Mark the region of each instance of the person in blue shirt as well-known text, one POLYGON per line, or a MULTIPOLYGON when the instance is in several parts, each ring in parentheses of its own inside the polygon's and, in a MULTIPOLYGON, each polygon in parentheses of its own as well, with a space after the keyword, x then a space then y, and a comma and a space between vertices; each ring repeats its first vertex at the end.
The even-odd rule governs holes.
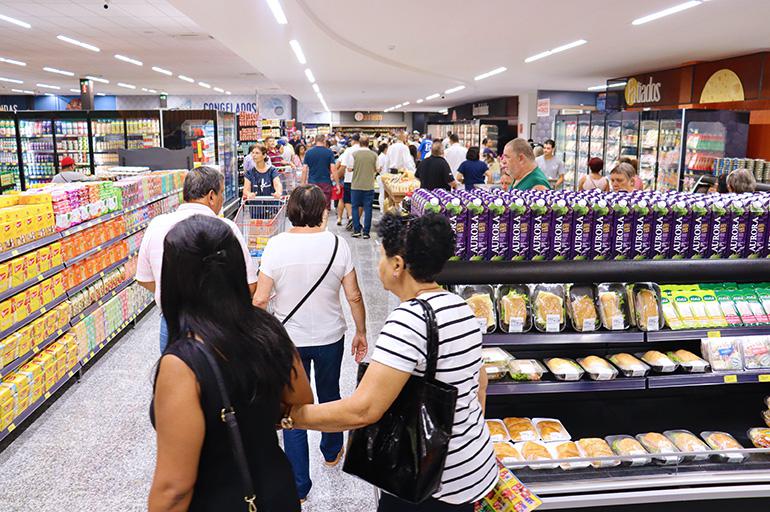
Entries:
POLYGON ((280 198, 283 192, 278 170, 273 165, 268 163, 267 158, 267 150, 265 146, 257 145, 252 152, 255 168, 245 172, 243 195, 244 200, 267 196, 272 196, 276 198, 280 198))
POLYGON ((473 146, 468 149, 465 161, 461 163, 458 169, 457 180, 465 185, 465 190, 472 190, 478 184, 484 184, 487 178, 491 181, 492 177, 491 172, 485 162, 479 159, 479 147, 473 146))
POLYGON ((332 176, 335 165, 335 156, 332 150, 326 147, 326 139, 324 135, 317 135, 315 139, 315 145, 305 153, 301 184, 312 184, 318 186, 323 192, 326 198, 328 210, 331 200, 333 183, 332 176))
POLYGON ((421 161, 426 159, 431 153, 432 144, 432 140, 430 136, 426 136, 419 145, 418 150, 419 156, 421 161))

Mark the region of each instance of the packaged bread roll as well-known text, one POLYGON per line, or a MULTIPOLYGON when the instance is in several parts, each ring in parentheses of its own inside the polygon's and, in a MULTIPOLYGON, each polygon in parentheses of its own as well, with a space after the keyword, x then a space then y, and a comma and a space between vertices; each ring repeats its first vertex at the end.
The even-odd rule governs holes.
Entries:
POLYGON ((538 440, 539 436, 535 427, 531 420, 527 418, 509 417, 502 420, 508 432, 511 439, 515 442, 538 440))
POLYGON ((571 439, 570 435, 559 420, 550 418, 533 418, 532 422, 535 426, 540 437, 544 442, 561 441, 567 441, 571 439))
MULTIPOLYGON (((610 447, 604 439, 598 438, 585 438, 577 441, 577 445, 584 456, 588 458, 593 457, 610 457, 614 455, 610 447)), ((619 460, 596 460, 591 462, 591 465, 596 468, 611 467, 621 464, 619 460)))

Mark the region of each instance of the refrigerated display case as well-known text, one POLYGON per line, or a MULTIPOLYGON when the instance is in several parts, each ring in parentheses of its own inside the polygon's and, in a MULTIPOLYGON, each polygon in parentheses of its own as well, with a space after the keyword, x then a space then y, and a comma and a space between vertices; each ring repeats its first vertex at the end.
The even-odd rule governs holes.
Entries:
POLYGON ((126 125, 126 129, 127 149, 144 149, 148 148, 161 147, 161 138, 160 121, 157 111, 154 116, 126 117, 125 121, 126 125))
POLYGON ((643 185, 643 190, 653 190, 656 184, 656 175, 660 130, 660 121, 656 112, 643 112, 640 124, 639 163, 638 173, 643 185))
POLYGON ((578 136, 577 169, 576 182, 579 181, 579 178, 588 172, 588 162, 590 151, 591 133, 590 114, 578 115, 578 136))
POLYGON ((589 155, 590 158, 601 158, 603 161, 605 156, 604 152, 606 123, 606 114, 601 112, 592 112, 591 117, 590 150, 589 155))
POLYGON ((227 204, 231 202, 239 196, 239 177, 237 161, 236 135, 237 131, 235 114, 227 112, 217 112, 217 160, 225 177, 225 203, 227 204))
POLYGON ((639 131, 640 119, 640 112, 623 112, 621 118, 621 141, 620 156, 627 156, 633 158, 638 158, 639 131))
POLYGON ((561 158, 565 165, 565 176, 563 188, 567 190, 571 190, 575 188, 578 180, 576 172, 578 141, 578 115, 557 115, 555 123, 557 138, 557 155, 561 158))
POLYGON ((683 111, 677 110, 675 111, 661 111, 660 130, 658 151, 658 165, 655 189, 659 191, 679 191, 680 171, 679 163, 682 157, 682 127, 683 111))
POLYGON ((482 144, 484 140, 493 140, 495 147, 495 151, 498 152, 499 140, 499 129, 497 125, 487 124, 480 124, 480 140, 482 144))
POLYGON ((126 145, 125 132, 125 123, 123 119, 107 118, 102 116, 91 120, 92 144, 94 159, 95 172, 103 171, 118 165, 119 161, 118 156, 118 150, 125 149, 126 145))
POLYGON ((622 137, 622 112, 615 112, 607 115, 606 127, 605 150, 605 169, 610 170, 620 158, 621 143, 622 137))
POLYGON ((87 117, 58 119, 54 118, 54 132, 56 152, 55 166, 59 170, 61 160, 66 157, 74 159, 76 166, 76 170, 85 174, 91 174, 92 164, 89 143, 89 125, 87 117))
POLYGON ((427 133, 431 135, 434 139, 438 138, 442 140, 446 138, 450 132, 458 136, 460 144, 465 147, 480 146, 481 138, 481 128, 478 120, 474 121, 470 121, 441 124, 431 123, 427 125, 427 133))
POLYGON ((0 193, 6 193, 15 190, 21 190, 21 176, 19 163, 16 121, 12 113, 0 112, 0 193))
POLYGON ((22 171, 26 188, 41 184, 50 182, 56 173, 56 156, 54 143, 53 120, 45 114, 23 112, 18 114, 19 138, 22 155, 22 171))

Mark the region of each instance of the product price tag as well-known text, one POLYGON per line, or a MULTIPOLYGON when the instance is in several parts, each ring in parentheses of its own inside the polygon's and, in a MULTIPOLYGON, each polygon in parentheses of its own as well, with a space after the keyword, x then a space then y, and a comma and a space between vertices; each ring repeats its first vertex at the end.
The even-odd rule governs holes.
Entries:
POLYGON ((622 315, 616 315, 612 317, 612 330, 623 330, 625 327, 624 319, 622 315))
POLYGON ((720 338, 721 336, 721 331, 708 331, 707 336, 710 338, 720 338))
POLYGON ((46 313, 47 310, 45 306, 43 306, 40 311, 42 312, 40 313, 44 313, 42 314, 46 313))
POLYGON ((560 330, 561 315, 555 314, 548 314, 546 317, 546 332, 559 332, 560 330))
POLYGON ((596 321, 593 319, 585 319, 583 320, 582 331, 585 332, 590 331, 594 331, 596 326, 596 321))
POLYGON ((728 384, 737 383, 738 381, 737 375, 725 375, 723 378, 724 383, 728 384))
POLYGON ((487 330, 487 320, 484 318, 476 318, 477 322, 482 333, 482 334, 486 334, 487 330))
POLYGON ((39 282, 43 280, 44 278, 42 274, 39 274, 37 277, 37 281, 39 282))
POLYGON ((102 343, 100 343, 99 348, 102 349, 104 348, 104 344, 102 343))
POLYGON ((44 399, 47 400, 49 399, 51 395, 50 392, 46 392, 44 396, 44 399))
POLYGON ((770 374, 763 374, 758 376, 758 382, 762 382, 765 383, 770 382, 770 374))
POLYGON ((647 323, 647 331, 655 331, 659 330, 659 317, 657 316, 653 316, 648 318, 647 323))
POLYGON ((8 433, 12 432, 16 429, 16 425, 12 423, 12 424, 9 425, 7 429, 8 433))
POLYGON ((519 333, 523 332, 524 322, 523 318, 518 317, 516 318, 511 318, 510 321, 508 331, 510 333, 519 333))

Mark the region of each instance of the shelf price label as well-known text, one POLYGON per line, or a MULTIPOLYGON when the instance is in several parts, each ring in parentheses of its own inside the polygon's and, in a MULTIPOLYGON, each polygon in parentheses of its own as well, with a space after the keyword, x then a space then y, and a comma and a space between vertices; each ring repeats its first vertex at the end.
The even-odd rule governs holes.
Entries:
POLYGON ((758 382, 760 382, 765 383, 770 382, 770 374, 763 374, 758 376, 758 382))
POLYGON ((16 425, 12 423, 12 424, 9 425, 7 429, 8 433, 9 433, 13 432, 16 428, 16 425))
POLYGON ((721 331, 708 331, 707 335, 709 339, 710 338, 720 338, 721 336, 721 331))
POLYGON ((51 395, 50 392, 46 392, 44 396, 44 399, 47 400, 49 399, 51 395))
POLYGON ((727 384, 737 383, 738 379, 737 375, 725 375, 723 378, 724 383, 727 384))

